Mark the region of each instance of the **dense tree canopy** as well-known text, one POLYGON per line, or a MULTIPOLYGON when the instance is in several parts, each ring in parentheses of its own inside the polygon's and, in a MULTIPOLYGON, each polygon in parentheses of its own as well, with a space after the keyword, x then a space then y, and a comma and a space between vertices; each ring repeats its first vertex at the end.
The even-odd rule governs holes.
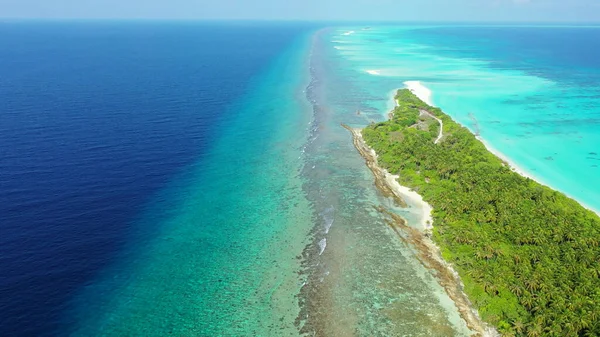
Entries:
POLYGON ((378 153, 380 165, 399 176, 399 183, 417 190, 433 207, 434 228, 433 237, 441 248, 444 258, 455 266, 465 285, 465 291, 478 310, 484 320, 494 325, 505 336, 600 336, 600 218, 563 194, 513 172, 508 165, 492 154, 465 128, 456 123, 439 109, 428 106, 405 88, 397 93, 398 105, 390 121, 370 125, 362 131, 365 141, 378 153), (421 109, 443 120, 443 139, 437 144, 433 144, 440 125, 421 109))

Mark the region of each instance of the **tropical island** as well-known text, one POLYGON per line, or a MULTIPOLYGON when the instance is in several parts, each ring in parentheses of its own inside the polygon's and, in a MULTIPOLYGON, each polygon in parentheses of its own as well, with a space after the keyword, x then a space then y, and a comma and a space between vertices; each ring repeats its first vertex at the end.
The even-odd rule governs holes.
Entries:
POLYGON ((565 195, 513 171, 509 164, 494 155, 466 128, 455 122, 438 108, 428 105, 407 89, 401 89, 395 96, 397 104, 388 121, 371 124, 360 132, 366 144, 378 154, 376 164, 397 177, 400 184, 418 193, 433 209, 431 235, 433 240, 441 250, 441 255, 460 276, 466 294, 483 321, 494 326, 503 336, 600 336, 600 217, 565 195))

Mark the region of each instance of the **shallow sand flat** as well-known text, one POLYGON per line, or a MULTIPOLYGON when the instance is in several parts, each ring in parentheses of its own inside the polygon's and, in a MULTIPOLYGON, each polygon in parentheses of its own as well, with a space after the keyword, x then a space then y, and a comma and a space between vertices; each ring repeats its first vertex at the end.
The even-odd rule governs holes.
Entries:
POLYGON ((452 266, 442 259, 440 250, 431 239, 429 234, 432 227, 431 206, 423 200, 419 194, 407 187, 400 185, 397 180, 398 176, 393 175, 377 165, 377 154, 364 141, 360 129, 355 129, 345 126, 352 134, 355 147, 365 160, 375 177, 377 187, 386 195, 392 192, 394 199, 403 198, 400 204, 405 204, 404 200, 409 200, 411 204, 421 209, 421 216, 416 227, 408 226, 406 220, 401 217, 382 208, 378 209, 382 213, 387 214, 391 219, 390 225, 397 231, 404 233, 407 239, 398 233, 401 239, 411 244, 416 250, 419 259, 423 265, 436 271, 436 276, 448 295, 453 301, 468 327, 478 335, 485 337, 494 337, 499 335, 494 329, 482 321, 466 295, 462 290, 463 286, 459 276, 452 266))

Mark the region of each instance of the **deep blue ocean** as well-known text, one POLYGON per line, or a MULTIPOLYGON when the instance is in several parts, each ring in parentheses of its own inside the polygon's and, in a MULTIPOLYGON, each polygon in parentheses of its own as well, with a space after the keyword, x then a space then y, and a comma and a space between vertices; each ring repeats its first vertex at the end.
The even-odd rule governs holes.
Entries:
POLYGON ((0 25, 0 336, 39 336, 60 334, 61 328, 72 323, 65 315, 74 296, 99 277, 100 271, 131 254, 132 246, 161 231, 161 222, 181 199, 179 191, 189 183, 194 166, 201 166, 225 125, 236 119, 242 110, 234 104, 278 55, 307 29, 298 25, 155 23, 59 23, 13 22, 0 25))
POLYGON ((391 93, 412 80, 431 90, 433 102, 526 172, 594 208, 599 208, 600 167, 600 29, 591 27, 508 27, 356 25, 322 28, 301 23, 83 22, 0 22, 0 336, 295 336, 301 334, 315 336, 467 336, 471 332, 433 273, 420 263, 413 248, 399 238, 373 206, 382 206, 401 215, 417 228, 423 211, 413 205, 401 210, 375 188, 372 176, 340 122, 359 127, 385 119, 392 104, 391 93))

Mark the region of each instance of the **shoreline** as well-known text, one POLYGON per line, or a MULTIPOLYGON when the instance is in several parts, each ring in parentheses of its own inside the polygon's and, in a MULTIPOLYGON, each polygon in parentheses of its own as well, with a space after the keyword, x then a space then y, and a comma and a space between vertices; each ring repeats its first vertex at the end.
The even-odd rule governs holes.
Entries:
MULTIPOLYGON (((475 133, 475 138, 481 142, 485 146, 487 150, 507 164, 512 171, 524 177, 535 181, 540 184, 559 192, 574 200, 588 210, 595 213, 600 217, 600 211, 586 204, 577 198, 564 192, 548 183, 519 166, 506 155, 492 146, 484 139, 475 133)), ((420 81, 405 81, 403 84, 420 99, 424 102, 433 107, 435 107, 432 100, 432 91, 421 83, 420 81)), ((455 122, 470 130, 471 129, 455 120, 455 122)), ((397 106, 397 102, 394 98, 394 102, 397 106)))
MULTIPOLYGON (((556 199, 550 199, 550 203, 539 202, 535 207, 539 206, 542 212, 552 212, 568 205, 573 213, 560 214, 555 218, 549 219, 549 223, 559 226, 563 223, 571 225, 566 227, 576 228, 577 221, 581 219, 588 219, 594 223, 598 223, 599 218, 594 218, 594 214, 599 215, 597 211, 565 193, 546 184, 542 183, 532 175, 513 163, 503 154, 496 150, 466 127, 452 120, 449 115, 445 115, 431 104, 431 92, 418 81, 404 82, 408 88, 398 90, 399 100, 394 99, 395 105, 403 108, 397 111, 402 114, 406 110, 410 115, 401 115, 397 118, 361 129, 355 130, 353 134, 356 144, 364 141, 362 133, 366 135, 369 141, 373 140, 373 147, 389 156, 391 146, 385 143, 386 138, 382 138, 384 133, 387 138, 400 127, 404 127, 405 118, 410 118, 419 113, 429 105, 432 110, 444 115, 443 119, 449 123, 450 127, 445 131, 451 134, 455 132, 461 137, 470 138, 469 143, 473 148, 468 151, 454 148, 457 152, 453 159, 460 160, 459 156, 467 156, 471 154, 481 156, 483 162, 498 165, 502 165, 506 168, 501 170, 502 175, 497 179, 514 178, 529 189, 534 189, 553 194, 556 199), (380 125, 384 129, 378 134, 376 130, 380 125), (521 179, 512 173, 520 175, 521 179)), ((514 315, 523 316, 520 312, 504 310, 502 301, 511 300, 510 295, 498 298, 479 293, 477 289, 473 289, 474 284, 471 279, 465 276, 465 280, 470 288, 466 289, 479 306, 475 307, 466 294, 461 278, 454 268, 454 264, 446 261, 441 254, 441 249, 427 232, 421 231, 414 227, 407 226, 406 220, 400 216, 390 212, 378 205, 377 209, 382 213, 387 214, 392 221, 386 221, 395 231, 402 240, 411 244, 416 251, 417 258, 422 262, 424 266, 431 270, 448 295, 455 304, 461 316, 469 328, 474 334, 486 337, 493 337, 500 336, 498 329, 514 332, 505 325, 500 323, 510 321, 514 315), (499 325, 492 325, 483 321, 478 313, 478 307, 482 310, 483 316, 490 321, 499 325)), ((422 192, 435 204, 440 203, 440 207, 444 207, 444 201, 437 197, 436 191, 426 187, 428 182, 422 178, 413 181, 412 171, 398 168, 397 164, 388 166, 401 172, 400 176, 406 174, 408 179, 406 184, 420 188, 425 187, 422 192)), ((473 265, 467 263, 477 258, 470 254, 457 257, 453 252, 444 250, 448 255, 449 261, 455 261, 459 266, 467 265, 465 272, 472 269, 479 273, 487 273, 484 267, 473 265)), ((501 275, 492 275, 492 279, 488 277, 485 282, 494 284, 499 281, 500 286, 507 288, 515 287, 528 288, 527 279, 503 279, 501 275)), ((422 144, 417 141, 414 150, 418 155, 426 157, 429 164, 442 170, 445 166, 431 161, 431 157, 427 158, 429 153, 438 152, 428 144, 422 144)), ((558 264, 549 264, 549 270, 561 270, 562 263, 580 265, 580 262, 566 261, 559 254, 553 254, 558 264)), ((461 237, 461 233, 465 234, 464 230, 446 233, 446 237, 436 231, 436 239, 439 233, 442 237, 441 246, 446 247, 445 240, 454 240, 461 237)), ((370 154, 372 158, 365 157, 365 161, 372 161, 377 166, 377 153, 365 143, 359 145, 365 147, 369 151, 362 151, 361 154, 370 154)), ((402 151, 409 152, 405 157, 407 161, 412 162, 410 142, 403 145, 397 144, 402 151)), ((586 250, 589 245, 585 236, 582 241, 577 241, 573 249, 586 250)), ((526 201, 531 197, 525 192, 515 189, 516 199, 526 201)), ((537 315, 527 304, 522 304, 522 297, 517 293, 516 298, 530 315, 537 315)), ((495 237, 500 243, 493 246, 494 251, 503 249, 502 244, 507 242, 501 237, 495 237)), ((469 221, 478 221, 475 217, 466 212, 462 219, 469 221)), ((446 225, 446 221, 453 225, 453 220, 446 217, 442 214, 441 220, 446 220, 439 225, 446 225)), ((477 172, 476 170, 467 167, 464 177, 477 172)), ((453 194, 453 185, 441 189, 447 193, 453 194)), ((468 189, 457 192, 462 197, 470 191, 468 189)), ((594 296, 583 289, 583 293, 591 300, 594 296)), ((582 276, 575 275, 576 284, 583 284, 579 280, 582 276)), ((528 242, 531 234, 524 236, 523 242, 528 242)), ((412 137, 412 132, 402 133, 406 137, 412 137)), ((480 186, 478 193, 488 193, 480 186)), ((588 228, 586 233, 597 233, 592 229, 588 228)), ((562 308, 566 313, 570 310, 566 307, 562 308)), ((395 186, 391 181, 387 187, 395 186)), ((518 265, 514 271, 518 275, 518 265)), ((447 146, 452 149, 453 142, 447 146)), ((503 202, 503 207, 507 207, 507 203, 503 202)), ((541 313, 538 317, 544 317, 544 313, 541 313)), ((440 174, 434 177, 443 178, 440 174)), ((395 184, 400 184, 393 178, 395 184)), ((427 214, 421 214, 423 219, 427 214)), ((486 288, 485 293, 490 294, 486 288)), ((393 112, 389 114, 393 118, 393 112)), ((582 286, 576 286, 578 290, 582 286)), ((586 328, 580 328, 582 332, 586 328)), ((461 212, 460 208, 455 210, 461 212)), ((523 253, 528 256, 528 252, 523 253)), ((511 261, 507 261, 510 266, 511 261)))
POLYGON ((519 166, 509 159, 509 157, 493 147, 486 141, 480 136, 476 136, 476 139, 480 141, 486 148, 489 152, 493 154, 507 164, 512 171, 522 176, 530 179, 535 181, 540 184, 550 188, 554 190, 563 194, 569 198, 572 199, 586 209, 600 216, 600 210, 597 210, 583 202, 579 199, 559 189, 554 187, 550 184, 546 182, 542 179, 530 173, 526 170, 519 166))
POLYGON ((431 232, 433 228, 432 208, 418 193, 407 187, 399 184, 397 175, 393 175, 378 165, 376 152, 365 143, 360 129, 352 128, 346 125, 341 125, 352 133, 354 146, 363 158, 375 177, 375 186, 386 196, 393 197, 396 202, 400 199, 399 205, 406 207, 405 198, 421 209, 422 215, 418 224, 420 228, 408 226, 406 220, 398 215, 390 212, 381 207, 374 207, 381 213, 392 219, 388 223, 393 230, 397 233, 400 239, 413 245, 418 253, 417 257, 428 269, 436 271, 436 277, 450 298, 455 304, 460 314, 469 329, 479 336, 488 337, 500 336, 495 329, 482 321, 477 311, 463 290, 464 286, 459 275, 450 264, 443 259, 440 249, 431 238, 431 232), (400 230, 409 237, 402 236, 400 230))

